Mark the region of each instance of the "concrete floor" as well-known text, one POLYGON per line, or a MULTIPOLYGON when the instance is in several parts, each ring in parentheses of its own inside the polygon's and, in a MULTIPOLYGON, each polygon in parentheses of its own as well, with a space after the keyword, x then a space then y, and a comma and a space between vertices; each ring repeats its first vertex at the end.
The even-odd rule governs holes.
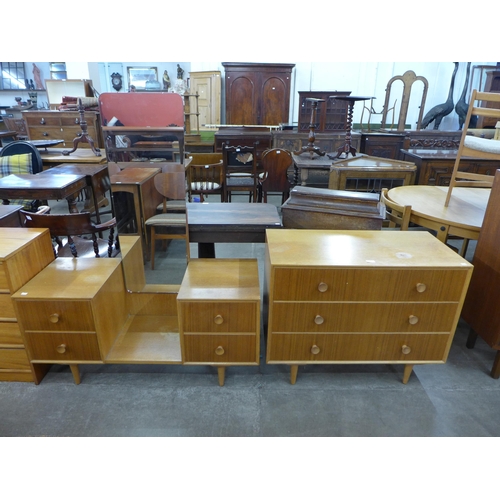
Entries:
MULTIPOLYGON (((258 437, 271 436, 404 436, 500 436, 500 381, 492 379, 489 375, 495 352, 479 338, 473 351, 464 347, 469 327, 460 321, 446 365, 417 365, 407 385, 402 384, 403 367, 399 365, 310 365, 300 367, 296 385, 289 384, 289 367, 276 365, 266 365, 263 358, 259 367, 228 367, 224 387, 218 386, 216 369, 212 367, 121 365, 81 365, 82 383, 75 386, 68 366, 54 366, 39 386, 28 383, 0 383, 0 436, 191 436, 195 437, 238 436, 258 437)), ((169 246, 167 253, 157 252, 157 270, 151 272, 145 264, 149 282, 179 282, 186 267, 184 245, 180 240, 169 246)), ((262 281, 264 244, 225 244, 216 246, 217 257, 258 258, 262 281)), ((193 244, 191 257, 196 257, 196 248, 193 244)), ((470 246, 468 258, 472 255, 474 245, 470 246)))

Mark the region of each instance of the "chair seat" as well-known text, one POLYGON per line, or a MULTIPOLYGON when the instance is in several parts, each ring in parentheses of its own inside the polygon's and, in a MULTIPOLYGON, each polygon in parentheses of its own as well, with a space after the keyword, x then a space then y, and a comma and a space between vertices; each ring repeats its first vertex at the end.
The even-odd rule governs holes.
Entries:
MULTIPOLYGON (((186 211, 186 201, 184 200, 167 200, 166 205, 167 211, 172 211, 177 213, 186 211)), ((160 203, 157 207, 157 212, 162 212, 163 210, 163 203, 160 203)))
POLYGON ((249 187, 253 188, 254 186, 254 179, 251 177, 236 176, 231 176, 226 178, 226 186, 231 187, 249 187))
POLYGON ((489 139, 472 136, 466 136, 464 139, 464 146, 481 152, 496 154, 500 154, 500 141, 492 139, 489 139))
POLYGON ((146 225, 186 225, 186 215, 177 213, 163 213, 151 217, 146 221, 146 225))
POLYGON ((213 182, 205 181, 207 182, 192 182, 191 185, 191 190, 194 191, 200 191, 217 190, 221 188, 221 185, 217 183, 213 182))

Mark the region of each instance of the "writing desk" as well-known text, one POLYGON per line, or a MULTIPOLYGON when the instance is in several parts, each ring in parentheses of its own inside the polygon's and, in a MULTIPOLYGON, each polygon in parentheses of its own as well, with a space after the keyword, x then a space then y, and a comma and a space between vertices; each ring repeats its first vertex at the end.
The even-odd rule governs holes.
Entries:
POLYGON ((443 206, 449 187, 439 186, 408 185, 396 187, 388 191, 388 198, 401 205, 411 205, 411 222, 423 227, 437 231, 437 238, 445 244, 448 236, 456 236, 461 238, 477 240, 482 224, 491 189, 479 188, 457 187, 453 189, 451 199, 448 207, 443 206))
POLYGON ((0 179, 0 199, 58 200, 67 199, 70 213, 78 213, 78 209, 76 205, 76 197, 79 192, 87 186, 86 175, 68 174, 54 175, 26 174, 12 174, 0 179))
MULTIPOLYGON (((141 236, 144 251, 146 258, 150 254, 147 252, 148 244, 148 237, 145 225, 145 221, 152 216, 156 214, 157 207, 162 201, 162 197, 155 187, 154 182, 154 177, 162 170, 158 168, 127 168, 117 173, 110 176, 111 186, 111 190, 113 194, 123 192, 133 194, 133 214, 135 226, 128 234, 135 234, 141 236)), ((116 204, 114 208, 118 211, 116 204)))
POLYGON ((198 258, 215 258, 215 243, 265 243, 266 228, 282 228, 282 223, 276 206, 264 203, 186 203, 189 237, 189 241, 198 243, 198 258))

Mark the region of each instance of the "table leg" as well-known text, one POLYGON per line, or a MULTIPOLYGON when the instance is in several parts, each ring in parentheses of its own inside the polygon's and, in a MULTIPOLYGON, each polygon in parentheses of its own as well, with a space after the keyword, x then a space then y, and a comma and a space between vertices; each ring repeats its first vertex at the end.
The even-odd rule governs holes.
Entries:
POLYGON ((301 180, 301 184, 302 186, 306 186, 308 177, 308 169, 302 168, 300 172, 301 180))
POLYGON ((67 198, 68 206, 70 214, 71 213, 79 213, 79 211, 77 206, 76 197, 75 195, 71 195, 71 196, 67 198))

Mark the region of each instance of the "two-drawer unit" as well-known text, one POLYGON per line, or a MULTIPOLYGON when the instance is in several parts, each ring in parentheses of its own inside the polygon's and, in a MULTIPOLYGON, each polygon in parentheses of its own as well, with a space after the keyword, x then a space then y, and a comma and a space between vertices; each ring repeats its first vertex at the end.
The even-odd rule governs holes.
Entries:
POLYGON ((102 363, 106 357, 127 319, 126 296, 123 274, 120 259, 68 258, 58 258, 13 295, 13 299, 29 358, 33 364, 66 364, 70 366, 76 382, 79 383, 78 363, 102 363))
POLYGON ((299 365, 314 363, 393 363, 405 365, 403 383, 407 382, 415 364, 442 363, 446 361, 472 272, 472 265, 463 259, 427 232, 285 230, 267 230, 265 272, 265 305, 267 312, 267 362, 291 365, 291 382, 295 383, 299 365))
POLYGON ((49 230, 44 229, 7 228, 1 227, 0 232, 0 381, 33 381, 38 382, 42 375, 30 364, 21 333, 18 319, 11 296, 14 293, 54 260, 54 255, 49 230))
POLYGON ((183 364, 213 365, 218 367, 219 381, 220 385, 224 385, 225 367, 233 365, 258 365, 260 352, 260 294, 257 259, 192 259, 189 263, 177 297, 180 336, 183 364))

